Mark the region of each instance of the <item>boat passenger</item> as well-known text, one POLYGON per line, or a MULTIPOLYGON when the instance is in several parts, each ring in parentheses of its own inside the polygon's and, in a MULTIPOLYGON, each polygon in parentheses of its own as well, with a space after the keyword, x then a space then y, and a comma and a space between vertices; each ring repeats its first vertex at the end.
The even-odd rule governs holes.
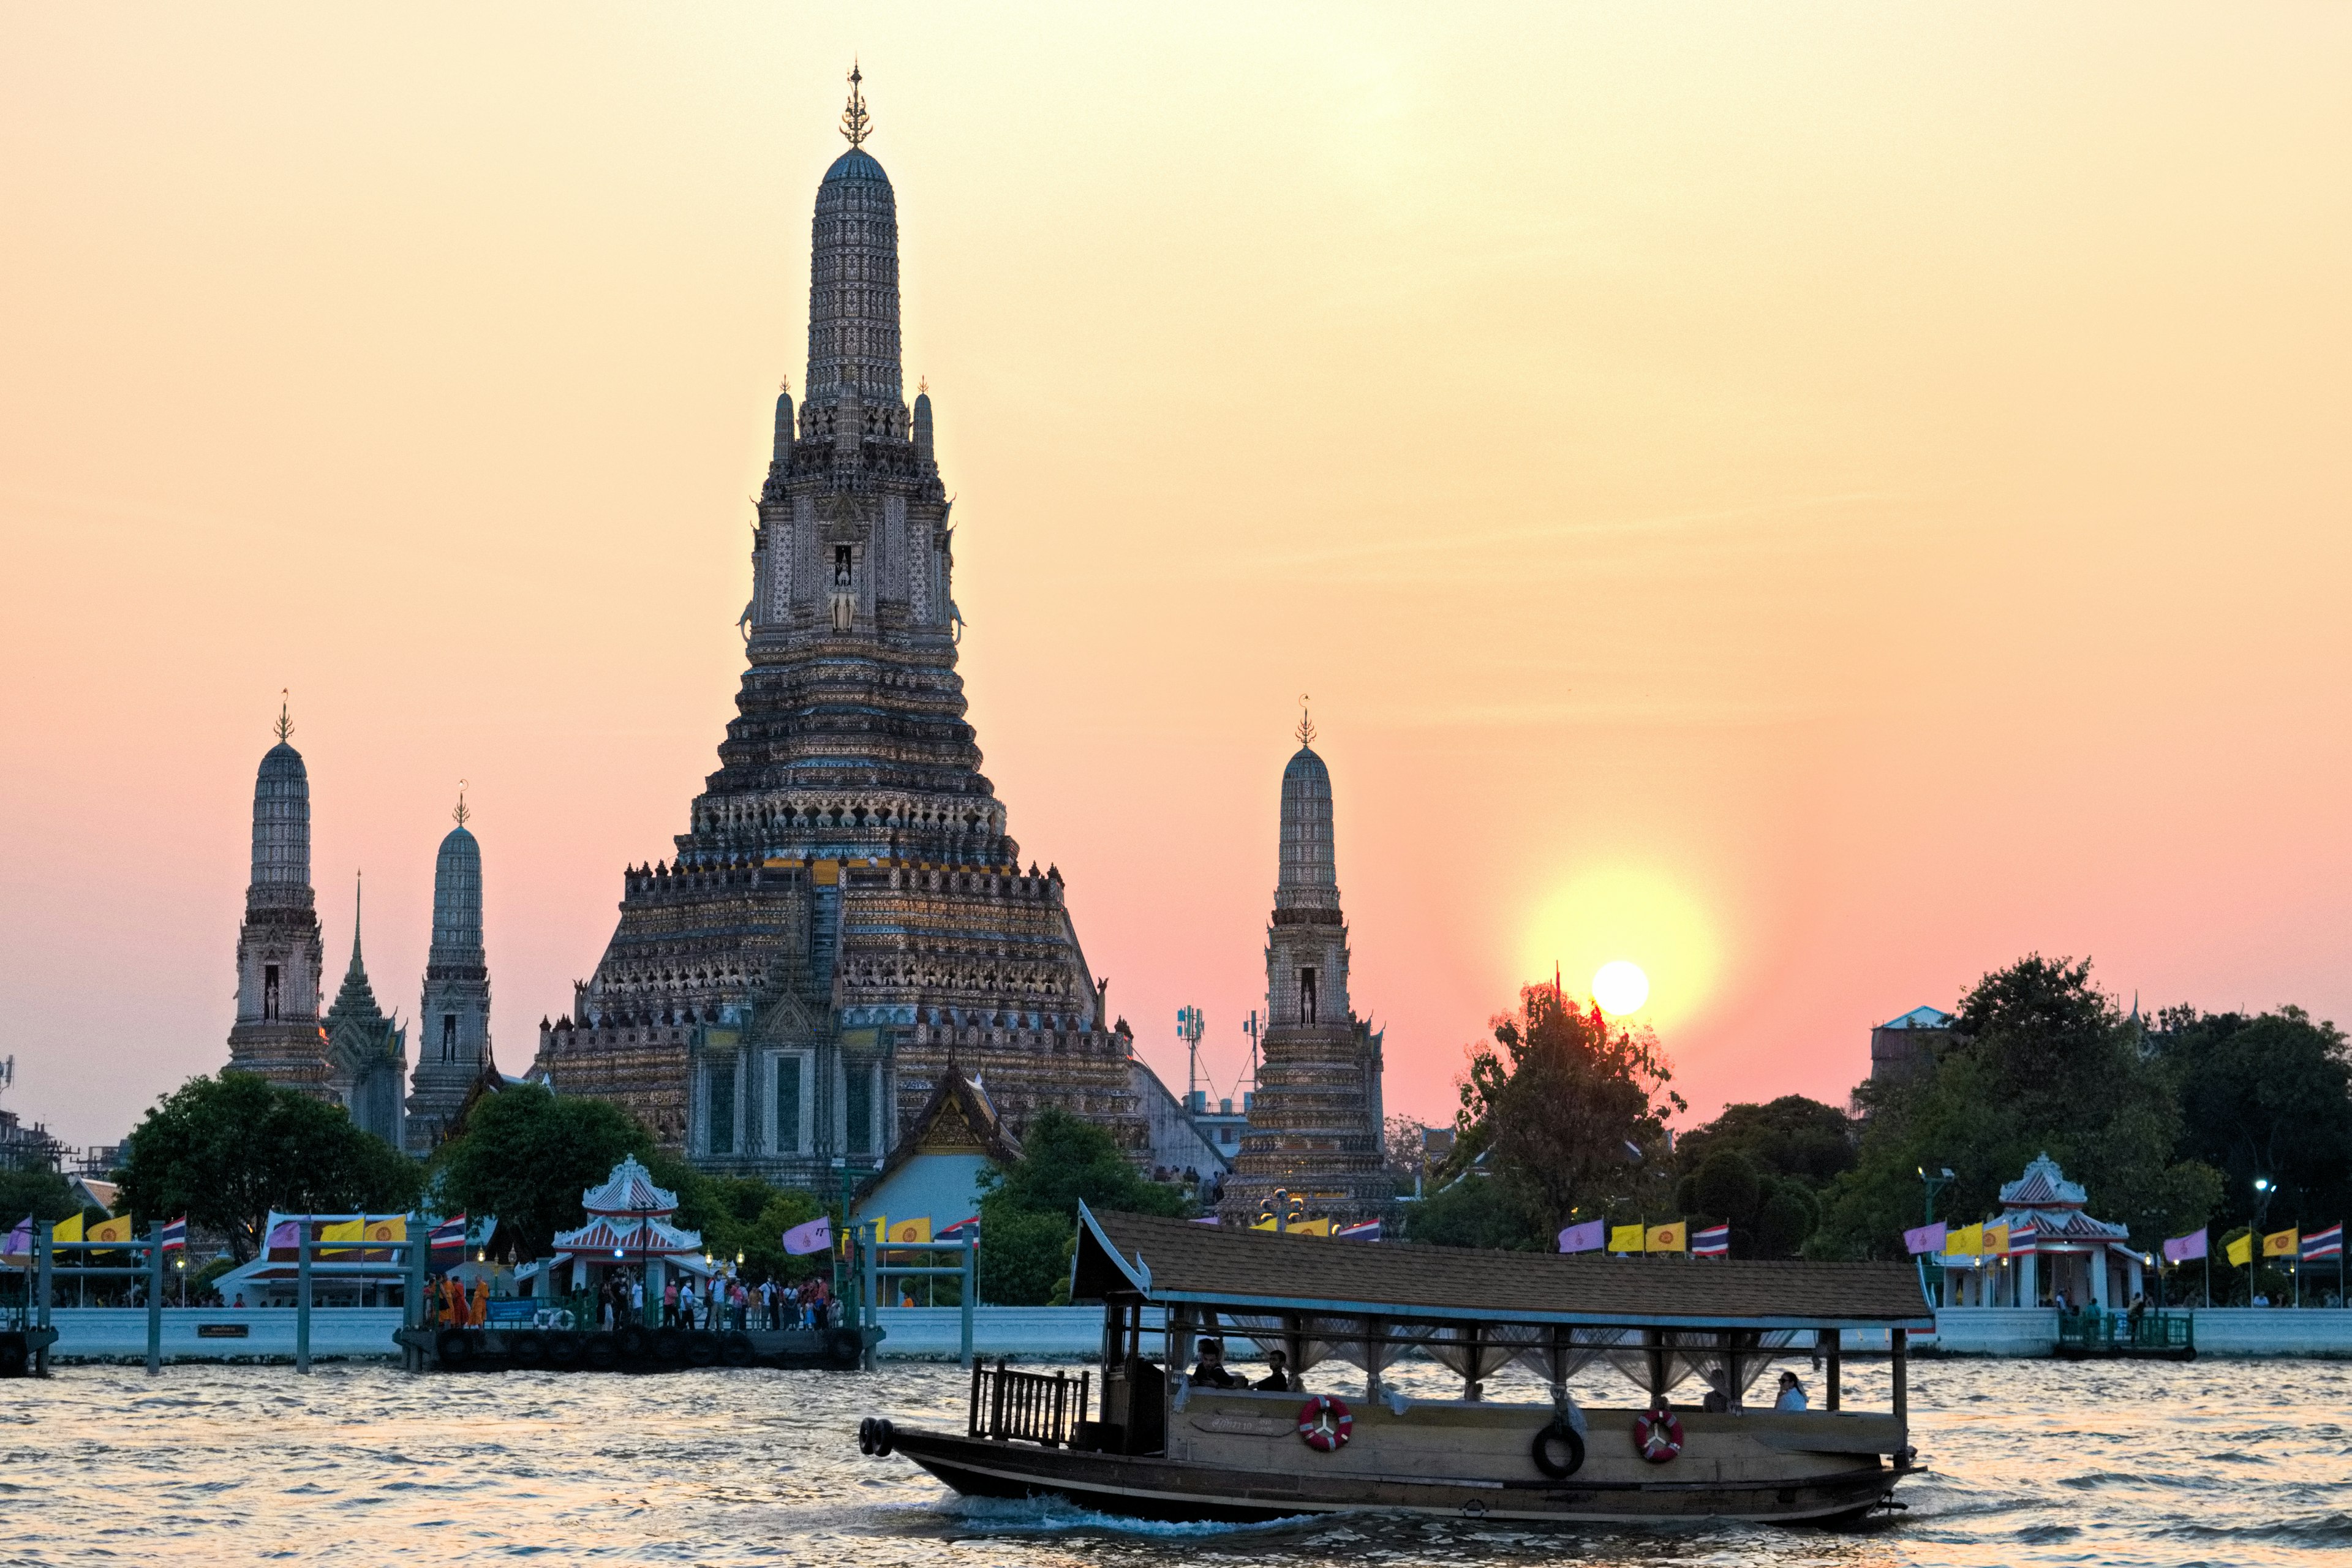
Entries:
POLYGON ((1265 1352, 1269 1373, 1252 1386, 1256 1390, 1282 1393, 1297 1392, 1297 1384, 1288 1372, 1286 1352, 1279 1348, 1271 1348, 1265 1352))
POLYGON ((1702 1410, 1710 1413, 1727 1413, 1733 1408, 1725 1374, 1720 1369, 1706 1373, 1708 1390, 1702 1403, 1702 1410))
POLYGON ((1778 1391, 1773 1408, 1777 1411, 1802 1411, 1808 1407, 1807 1395, 1794 1372, 1784 1370, 1780 1375, 1778 1391))
POLYGON ((1224 1366, 1221 1343, 1213 1338, 1203 1337, 1198 1341, 1198 1359, 1190 1379, 1195 1386, 1231 1389, 1244 1386, 1244 1381, 1224 1366))

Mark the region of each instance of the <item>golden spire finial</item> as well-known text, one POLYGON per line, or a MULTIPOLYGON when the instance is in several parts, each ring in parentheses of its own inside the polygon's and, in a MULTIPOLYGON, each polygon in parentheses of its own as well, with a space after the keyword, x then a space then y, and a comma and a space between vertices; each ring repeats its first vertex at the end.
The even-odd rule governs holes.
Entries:
POLYGON ((853 68, 847 79, 851 88, 848 101, 842 119, 841 132, 848 141, 853 149, 857 148, 871 132, 862 92, 862 74, 854 57, 853 68))
POLYGON ((281 712, 274 729, 281 743, 287 742, 293 729, 290 720, 290 689, 281 689, 281 712))
POLYGON ((928 395, 928 382, 927 375, 919 376, 919 395, 928 395))
POLYGON ((470 816, 470 812, 465 799, 465 794, 467 787, 467 780, 460 779, 459 784, 459 793, 457 805, 452 815, 454 820, 460 828, 465 826, 470 816))
POLYGON ((1308 712, 1309 696, 1302 693, 1300 697, 1302 714, 1296 734, 1302 747, 1311 746, 1317 733, 1308 712))

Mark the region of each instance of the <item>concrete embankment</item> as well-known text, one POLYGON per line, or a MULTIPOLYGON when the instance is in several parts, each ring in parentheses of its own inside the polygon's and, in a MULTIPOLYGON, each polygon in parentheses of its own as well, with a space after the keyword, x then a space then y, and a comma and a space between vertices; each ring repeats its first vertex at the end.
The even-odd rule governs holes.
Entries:
MULTIPOLYGON (((2352 1358, 2352 1310, 2305 1308, 2302 1309, 2201 1309, 2193 1312, 2194 1344, 2199 1356, 2352 1358)), ((1949 1354, 2039 1358, 2053 1354, 2058 1340, 2058 1315, 2054 1309, 1960 1308, 1937 1312, 1937 1331, 1916 1340, 1918 1349, 1949 1354)))
MULTIPOLYGON (((163 1312, 162 1357, 167 1362, 293 1362, 296 1346, 296 1312, 289 1309, 173 1309, 163 1312)), ((1086 1358, 1099 1353, 1103 1317, 1098 1308, 982 1307, 974 1314, 974 1348, 981 1356, 1034 1360, 1086 1358)), ((51 1357, 53 1363, 144 1363, 149 1315, 142 1309, 58 1309, 53 1319, 59 1336, 51 1357)), ((398 1309, 321 1308, 311 1314, 310 1350, 313 1360, 397 1360, 399 1352, 392 1336, 403 1319, 398 1309)), ((884 1358, 955 1360, 961 1346, 961 1313, 954 1308, 885 1308, 877 1315, 887 1334, 879 1350, 884 1358)), ((1158 1327, 1160 1313, 1146 1312, 1147 1327, 1158 1327)))

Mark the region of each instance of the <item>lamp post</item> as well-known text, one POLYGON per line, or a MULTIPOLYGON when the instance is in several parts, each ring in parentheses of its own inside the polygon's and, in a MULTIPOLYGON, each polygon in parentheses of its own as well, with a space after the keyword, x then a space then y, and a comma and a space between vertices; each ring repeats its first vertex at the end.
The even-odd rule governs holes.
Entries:
MULTIPOLYGON (((1955 1173, 1948 1167, 1940 1167, 1938 1174, 1931 1175, 1921 1166, 1916 1169, 1925 1188, 1923 1226, 1932 1226, 1936 1198, 1938 1193, 1956 1180, 1955 1173)), ((1936 1300, 1942 1302, 1944 1278, 1944 1269, 1940 1252, 1934 1265, 1937 1274, 1936 1300)))
POLYGON ((2255 1195, 2252 1225, 2248 1237, 2249 1264, 2249 1308, 2255 1304, 2263 1232, 2268 1205, 2275 1190, 2273 1183, 2265 1176, 2257 1175, 2252 1184, 2255 1195))

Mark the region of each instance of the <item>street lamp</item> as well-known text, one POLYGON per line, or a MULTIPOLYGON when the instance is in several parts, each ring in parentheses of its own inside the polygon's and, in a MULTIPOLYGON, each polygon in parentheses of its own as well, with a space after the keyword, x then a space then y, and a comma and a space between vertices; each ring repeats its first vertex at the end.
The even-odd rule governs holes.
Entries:
POLYGON ((2275 1192, 2274 1184, 2265 1176, 2257 1175, 2252 1184, 2255 1195, 2253 1222, 2248 1237, 2249 1264, 2249 1307, 2254 1306, 2261 1257, 2262 1237, 2268 1205, 2275 1192))

